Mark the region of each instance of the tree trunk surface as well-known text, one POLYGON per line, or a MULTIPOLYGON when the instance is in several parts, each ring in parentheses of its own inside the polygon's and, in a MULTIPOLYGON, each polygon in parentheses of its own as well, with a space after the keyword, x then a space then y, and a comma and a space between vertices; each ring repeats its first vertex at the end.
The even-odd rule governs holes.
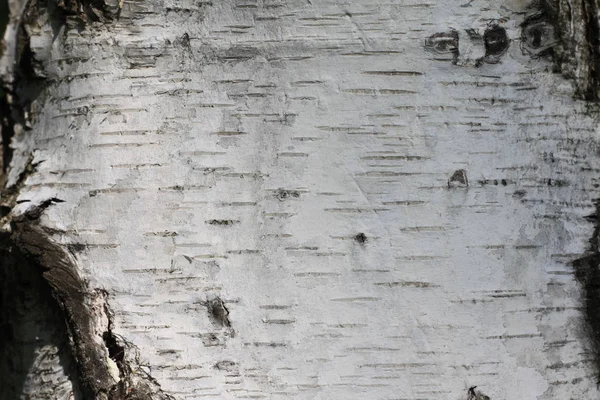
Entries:
POLYGON ((528 6, 519 1, 451 0, 431 1, 324 1, 320 0, 126 1, 120 4, 10 2, 12 18, 5 33, 3 151, 1 313, 4 351, 0 377, 2 399, 270 399, 474 400, 599 399, 600 278, 596 208, 600 168, 596 82, 598 17, 595 0, 588 0, 566 12, 566 1, 528 6))

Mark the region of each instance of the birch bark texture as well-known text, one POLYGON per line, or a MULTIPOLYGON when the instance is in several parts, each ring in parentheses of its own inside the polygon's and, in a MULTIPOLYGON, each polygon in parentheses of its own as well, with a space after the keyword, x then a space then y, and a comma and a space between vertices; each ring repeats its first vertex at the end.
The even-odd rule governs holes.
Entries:
MULTIPOLYGON (((6 182, 3 197, 12 201, 2 218, 9 236, 36 210, 36 234, 46 235, 64 265, 72 265, 85 291, 86 333, 102 350, 98 367, 117 383, 136 372, 153 385, 146 397, 185 399, 507 399, 598 399, 598 363, 597 322, 598 261, 595 217, 599 186, 598 110, 594 100, 597 43, 589 24, 598 19, 591 0, 565 17, 564 7, 510 0, 371 1, 271 0, 176 1, 124 1, 118 19, 106 20, 85 2, 69 15, 68 5, 38 6, 25 25, 36 76, 44 76, 46 87, 28 106, 5 151, 6 182)), ((20 313, 54 330, 53 340, 32 343, 33 356, 20 398, 86 398, 78 388, 86 378, 72 360, 59 357, 77 347, 68 305, 49 281, 61 307, 57 322, 40 322, 40 309, 31 305, 20 313)), ((30 245, 19 248, 35 264, 44 262, 30 245)), ((101 387, 103 398, 122 398, 101 387)), ((2 265, 20 272, 18 261, 2 265)))

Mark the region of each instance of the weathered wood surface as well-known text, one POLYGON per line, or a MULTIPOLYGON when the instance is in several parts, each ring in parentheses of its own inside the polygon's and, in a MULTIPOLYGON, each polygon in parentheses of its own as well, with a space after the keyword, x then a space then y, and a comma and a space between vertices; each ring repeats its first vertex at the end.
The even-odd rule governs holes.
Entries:
POLYGON ((16 213, 53 196, 65 201, 46 209, 42 224, 56 230, 55 240, 77 251, 77 262, 90 287, 106 289, 114 316, 113 331, 138 347, 140 362, 165 391, 178 399, 464 399, 473 385, 492 399, 597 399, 597 368, 585 321, 585 296, 570 264, 585 255, 594 227, 585 217, 594 213, 599 181, 597 119, 591 104, 573 99, 573 83, 552 72, 552 61, 524 48, 521 24, 530 14, 520 1, 265 1, 163 2, 149 1, 125 2, 119 21, 53 33, 47 24, 32 34, 32 49, 43 64, 50 84, 31 110, 32 130, 14 138, 13 182, 31 152, 38 164, 21 189, 16 213), (507 30, 509 48, 487 56, 484 32, 497 26, 507 30))

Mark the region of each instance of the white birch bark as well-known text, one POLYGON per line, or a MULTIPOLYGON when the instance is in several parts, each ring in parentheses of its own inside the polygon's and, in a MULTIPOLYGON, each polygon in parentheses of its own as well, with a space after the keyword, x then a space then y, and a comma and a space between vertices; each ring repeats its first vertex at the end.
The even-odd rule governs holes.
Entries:
MULTIPOLYGON (((127 350, 132 365, 149 373, 165 393, 177 399, 468 399, 479 391, 493 400, 598 399, 596 355, 586 319, 586 295, 571 263, 586 256, 595 226, 585 217, 595 212, 599 172, 597 119, 591 103, 574 98, 576 83, 552 72, 552 60, 527 53, 520 25, 531 13, 521 1, 302 1, 235 0, 210 1, 125 1, 119 20, 86 24, 81 31, 64 25, 55 33, 42 12, 38 29, 29 28, 32 48, 49 82, 30 110, 31 129, 14 136, 8 187, 14 185, 31 155, 36 171, 28 175, 10 215, 18 215, 52 197, 65 201, 44 209, 40 225, 52 229, 52 240, 73 251, 76 266, 90 291, 104 289, 113 314, 111 332, 137 348, 127 350), (498 56, 485 55, 484 32, 496 26, 505 28, 511 45, 498 56), (459 55, 451 50, 457 34, 459 55)), ((49 377, 51 395, 42 392, 34 378, 26 382, 22 398, 66 398, 77 389, 55 356, 53 371, 35 372, 44 359, 36 355, 29 375, 49 377)), ((557 36, 549 27, 543 45, 551 48, 557 36)), ((107 321, 96 317, 97 333, 106 331, 107 321)))

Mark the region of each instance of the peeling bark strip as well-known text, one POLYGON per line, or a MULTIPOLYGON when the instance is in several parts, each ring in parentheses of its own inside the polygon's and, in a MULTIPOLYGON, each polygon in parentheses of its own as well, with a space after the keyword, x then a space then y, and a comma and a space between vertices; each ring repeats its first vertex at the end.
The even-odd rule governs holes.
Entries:
POLYGON ((594 230, 590 242, 588 253, 589 254, 574 261, 573 266, 575 270, 575 276, 582 286, 583 294, 584 315, 587 326, 586 330, 592 354, 598 382, 600 382, 600 222, 599 218, 600 202, 596 203, 596 213, 588 217, 594 224, 594 230))
POLYGON ((162 392, 159 386, 150 376, 141 374, 136 362, 125 350, 131 346, 112 332, 112 316, 106 301, 108 293, 100 290, 94 291, 92 297, 84 281, 78 274, 76 265, 67 252, 51 240, 45 229, 37 224, 38 219, 46 208, 58 199, 50 199, 22 215, 14 217, 10 223, 12 232, 4 239, 9 247, 13 246, 24 256, 38 267, 44 279, 48 284, 63 314, 65 320, 84 398, 113 400, 130 399, 169 399, 170 397, 162 392))

